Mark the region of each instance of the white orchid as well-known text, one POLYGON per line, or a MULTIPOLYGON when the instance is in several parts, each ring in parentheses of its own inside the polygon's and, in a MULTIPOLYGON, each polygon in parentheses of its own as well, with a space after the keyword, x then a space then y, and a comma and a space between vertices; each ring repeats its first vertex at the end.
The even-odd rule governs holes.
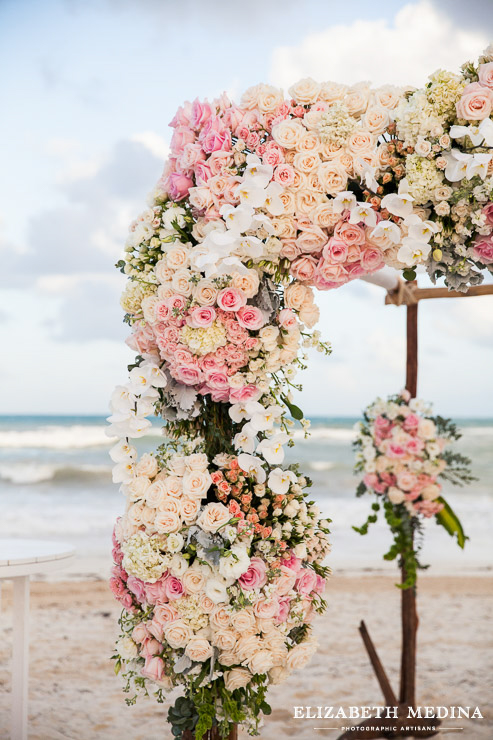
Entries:
POLYGON ((468 136, 474 147, 484 144, 486 146, 493 146, 493 122, 489 117, 484 119, 480 124, 471 124, 464 126, 455 125, 450 128, 450 137, 454 139, 462 138, 468 136))
POLYGON ((281 495, 287 493, 291 484, 296 482, 296 476, 294 472, 289 470, 284 470, 281 468, 276 468, 269 473, 268 484, 273 493, 281 495))
POLYGON ((257 431, 266 431, 273 428, 274 422, 281 417, 283 410, 279 405, 271 405, 266 408, 258 404, 251 416, 251 427, 257 431))
POLYGON ((249 258, 258 258, 262 256, 264 252, 264 244, 258 237, 252 236, 242 236, 235 251, 240 255, 249 258))
POLYGON ((361 169, 361 179, 365 184, 367 188, 374 192, 378 190, 379 185, 375 177, 376 172, 376 168, 370 164, 365 160, 361 158, 357 158, 357 163, 361 169))
POLYGON ((234 422, 239 423, 244 419, 250 419, 254 413, 263 412, 264 408, 258 401, 247 401, 245 402, 240 402, 232 405, 229 409, 229 415, 234 422))
POLYGON ((456 182, 462 180, 466 175, 468 163, 472 159, 472 155, 462 152, 457 149, 452 149, 450 153, 445 154, 444 156, 447 161, 447 165, 444 172, 445 176, 449 182, 456 182))
POLYGON ((438 232, 438 226, 433 222, 428 220, 424 221, 416 214, 412 214, 404 220, 404 224, 408 227, 408 236, 416 240, 421 241, 428 242, 434 233, 438 232))
POLYGON ((248 206, 241 204, 236 207, 225 203, 220 209, 220 213, 226 223, 227 229, 236 234, 241 234, 249 230, 251 226, 253 214, 253 209, 248 206))
POLYGON ((466 169, 466 176, 468 180, 472 179, 476 175, 481 177, 484 181, 488 172, 488 168, 492 155, 488 153, 475 153, 469 161, 468 161, 466 169))
POLYGON ((264 202, 266 210, 273 216, 281 216, 284 212, 284 205, 279 195, 285 190, 278 182, 273 182, 265 189, 265 202, 264 202))
POLYGON ((125 438, 119 441, 112 447, 109 454, 114 463, 124 463, 130 460, 134 460, 137 456, 137 451, 135 447, 129 444, 125 438))
POLYGON ((253 453, 255 449, 255 437, 250 435, 246 432, 244 427, 241 432, 237 433, 234 438, 234 443, 235 449, 240 449, 247 453, 253 453))
POLYGON ((134 476, 134 463, 131 461, 119 463, 113 467, 112 474, 112 479, 114 483, 118 483, 129 484, 133 480, 134 476))
POLYGON ((262 440, 257 447, 257 453, 260 453, 269 464, 283 463, 285 452, 283 446, 289 439, 287 433, 281 432, 272 437, 262 440))
POLYGON ((350 213, 349 222, 355 224, 362 222, 369 226, 375 226, 377 222, 375 210, 367 203, 358 202, 357 205, 352 207, 350 213))
POLYGON ((393 215, 404 218, 412 213, 413 207, 414 197, 410 195, 408 181, 404 178, 399 184, 398 193, 387 194, 381 201, 381 206, 393 215))
POLYGON ((258 156, 254 154, 248 154, 246 160, 245 177, 245 181, 250 181, 255 183, 256 187, 266 188, 272 180, 273 170, 272 166, 263 164, 258 156))
POLYGON ((350 210, 355 206, 357 202, 356 197, 353 192, 349 191, 343 191, 338 193, 332 202, 332 206, 334 213, 340 213, 346 210, 350 210))
POLYGON ((399 250, 397 256, 399 261, 410 267, 421 263, 427 258, 431 250, 430 245, 423 241, 419 241, 410 237, 405 237, 399 250))
POLYGON ((266 199, 266 192, 264 187, 260 187, 258 183, 253 179, 246 179, 235 188, 234 194, 239 198, 241 203, 253 208, 262 208, 266 199))
POLYGON ((371 238, 385 237, 389 239, 392 243, 396 244, 400 242, 401 238, 401 231, 398 225, 391 221, 387 220, 382 220, 375 227, 370 234, 371 238))
POLYGON ((118 385, 113 392, 110 401, 110 407, 111 411, 124 413, 129 411, 135 406, 136 398, 129 388, 128 386, 118 385))
POLYGON ((238 463, 240 468, 245 472, 256 479, 257 483, 264 483, 266 479, 266 474, 261 461, 258 457, 247 453, 243 453, 238 456, 238 463))

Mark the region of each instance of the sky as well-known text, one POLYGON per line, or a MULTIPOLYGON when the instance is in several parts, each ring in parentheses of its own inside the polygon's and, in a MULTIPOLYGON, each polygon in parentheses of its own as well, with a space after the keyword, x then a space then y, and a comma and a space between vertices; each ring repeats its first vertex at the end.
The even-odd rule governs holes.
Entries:
MULTIPOLYGON (((121 254, 129 222, 145 207, 146 197, 162 170, 172 132, 167 126, 178 106, 186 99, 215 96, 224 91, 237 99, 248 86, 264 81, 286 88, 303 76, 349 83, 369 78, 376 85, 387 83, 419 85, 437 68, 457 69, 464 60, 475 58, 490 41, 486 30, 493 27, 493 3, 483 1, 427 0, 340 3, 329 0, 252 0, 234 10, 229 0, 97 0, 0 0, 0 98, 2 102, 0 152, 3 173, 0 179, 0 414, 104 414, 113 385, 125 380, 125 367, 133 356, 123 343, 129 328, 123 325, 119 299, 123 277, 112 267, 121 254)), ((334 348, 329 359, 314 354, 302 378, 304 389, 298 400, 308 415, 357 415, 376 396, 398 392, 404 383, 405 345, 405 309, 383 305, 384 290, 356 280, 349 285, 317 296, 322 315, 319 329, 334 348)), ((493 318, 493 297, 425 301, 419 307, 420 355, 419 396, 434 401, 437 412, 459 416, 493 416, 491 385, 493 318)))

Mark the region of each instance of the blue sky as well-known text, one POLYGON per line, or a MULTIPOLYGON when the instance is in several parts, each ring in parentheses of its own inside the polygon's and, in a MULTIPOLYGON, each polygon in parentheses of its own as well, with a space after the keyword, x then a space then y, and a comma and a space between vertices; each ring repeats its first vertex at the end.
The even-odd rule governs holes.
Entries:
MULTIPOLYGON (((0 148, 3 176, 0 183, 0 338, 4 358, 0 368, 0 407, 3 413, 105 413, 112 386, 122 380, 130 354, 123 342, 126 332, 118 302, 121 279, 112 266, 118 258, 129 222, 145 204, 146 195, 160 174, 170 136, 167 124, 183 99, 215 95, 225 90, 234 97, 259 80, 285 86, 305 75, 351 83, 363 79, 384 82, 419 84, 438 67, 452 68, 477 55, 489 41, 484 29, 492 26, 493 7, 481 1, 465 4, 451 0, 394 2, 252 1, 235 10, 224 0, 169 2, 146 0, 3 1, 0 5, 0 93, 3 104, 0 148)), ((305 389, 300 400, 308 413, 355 414, 376 395, 400 389, 404 373, 404 309, 383 306, 383 290, 357 282, 318 297, 322 310, 321 330, 335 348, 329 360, 314 356, 303 378, 305 389)), ((493 395, 489 391, 492 362, 493 298, 429 301, 420 305, 420 395, 434 400, 438 411, 458 415, 493 415, 493 395)))

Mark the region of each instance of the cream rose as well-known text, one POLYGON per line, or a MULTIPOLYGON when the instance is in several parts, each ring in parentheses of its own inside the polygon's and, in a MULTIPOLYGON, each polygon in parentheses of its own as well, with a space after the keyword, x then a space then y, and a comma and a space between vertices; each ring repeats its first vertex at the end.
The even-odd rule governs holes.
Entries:
POLYGON ((331 195, 336 195, 340 192, 345 190, 347 185, 347 173, 344 167, 336 162, 332 161, 333 162, 323 162, 319 167, 317 173, 321 184, 324 188, 325 192, 331 195))
POLYGON ((135 467, 135 474, 145 476, 149 478, 153 478, 157 474, 158 470, 158 465, 156 460, 154 456, 147 453, 144 453, 138 462, 135 467))
POLYGON ((390 122, 390 118, 388 112, 385 108, 378 106, 370 106, 367 110, 363 118, 363 124, 370 133, 378 135, 384 132, 390 122))
POLYGON ((210 279, 201 279, 193 289, 193 296, 195 301, 202 306, 207 306, 214 305, 218 294, 218 289, 210 279))
POLYGON ((166 259, 160 259, 156 264, 154 268, 154 272, 156 276, 160 283, 167 283, 171 281, 173 273, 171 269, 168 267, 166 259))
POLYGON ((237 641, 238 635, 236 632, 230 629, 221 629, 216 631, 213 635, 212 642, 213 645, 224 651, 231 652, 233 651, 237 641))
POLYGON ((226 691, 233 691, 239 688, 243 688, 248 685, 253 675, 245 668, 238 668, 238 667, 224 673, 224 680, 226 691))
POLYGON ((167 264, 170 269, 175 271, 189 266, 190 260, 190 255, 191 251, 190 248, 183 244, 175 244, 168 249, 166 253, 167 264))
POLYGON ((289 88, 288 91, 289 95, 295 100, 295 102, 301 105, 309 105, 317 101, 321 88, 320 84, 311 78, 309 77, 300 80, 289 88))
POLYGON ((213 625, 219 629, 226 629, 230 625, 231 621, 231 613, 228 607, 215 605, 212 611, 210 620, 213 625))
POLYGON ((181 580, 186 592, 190 594, 194 594, 198 593, 203 590, 205 583, 205 578, 204 574, 198 571, 192 566, 186 572, 183 576, 181 580))
POLYGON ((269 649, 261 649, 253 654, 248 660, 248 667, 253 674, 263 674, 268 672, 274 665, 273 657, 269 649))
POLYGON ((255 624, 255 617, 252 611, 248 609, 243 609, 239 611, 232 614, 231 619, 231 623, 235 630, 243 634, 244 633, 250 631, 254 628, 255 624))
POLYGON ((192 498, 204 498, 211 485, 212 480, 208 471, 190 470, 183 475, 183 493, 192 498))
POLYGON ((320 310, 318 306, 313 303, 305 303, 301 308, 299 313, 299 317, 301 321, 305 324, 307 328, 311 328, 317 324, 320 318, 320 310))
POLYGON ((247 299, 253 297, 257 294, 260 283, 258 273, 253 268, 244 273, 233 272, 232 286, 243 293, 247 299))
POLYGON ((287 307, 294 309, 299 311, 305 300, 309 290, 309 288, 296 281, 292 283, 285 289, 284 296, 287 307))
POLYGON ((195 453, 186 457, 186 469, 193 471, 206 471, 208 467, 208 459, 206 453, 195 453))
POLYGON ((370 153, 374 145, 374 138, 373 134, 365 130, 359 130, 350 135, 347 142, 347 149, 352 153, 358 156, 367 155, 370 153))
POLYGON ((249 659, 254 653, 260 650, 262 643, 260 638, 254 634, 246 634, 241 637, 236 646, 236 651, 239 661, 242 662, 249 659))
POLYGON ((159 510, 155 516, 154 523, 155 528, 158 533, 170 533, 178 531, 181 526, 181 521, 180 516, 175 512, 167 511, 161 512, 159 510))
POLYGON ((182 479, 177 476, 168 476, 162 479, 163 487, 166 494, 167 495, 174 498, 179 498, 182 493, 182 479))
POLYGON ((190 280, 191 274, 189 270, 185 269, 178 269, 174 274, 171 283, 174 292, 185 297, 189 297, 192 293, 193 284, 190 280))
POLYGON ((328 202, 317 204, 310 214, 311 218, 315 224, 332 232, 333 228, 340 221, 340 213, 333 213, 333 207, 330 201, 328 202))
POLYGON ((269 113, 273 112, 283 103, 284 97, 282 89, 277 88, 266 84, 261 84, 257 86, 257 93, 256 100, 259 110, 264 113, 269 113))
POLYGON ((286 661, 286 666, 290 671, 302 668, 306 665, 315 653, 317 649, 317 643, 314 639, 313 641, 307 641, 294 646, 289 652, 286 661))
POLYGON ((186 524, 191 524, 196 520, 200 506, 200 502, 196 499, 186 498, 181 498, 181 515, 186 524))
POLYGON ((147 491, 151 485, 152 485, 147 477, 141 476, 135 476, 132 480, 126 487, 126 492, 129 497, 131 501, 136 501, 145 497, 147 491))
POLYGON ((275 141, 281 146, 288 149, 293 149, 298 145, 305 132, 305 130, 300 122, 288 119, 280 122, 273 127, 272 131, 272 135, 275 141))
POLYGON ((304 173, 304 174, 308 174, 313 171, 317 169, 320 163, 320 157, 318 153, 309 151, 307 152, 302 151, 296 154, 293 161, 293 166, 298 170, 304 173))
POLYGON ((196 523, 206 532, 215 532, 226 524, 232 517, 232 516, 227 507, 220 503, 213 502, 206 505, 196 523))
POLYGON ((165 639, 170 646, 174 649, 184 648, 192 638, 194 634, 190 626, 180 619, 178 619, 165 626, 163 632, 165 639))
POLYGON ((185 649, 185 653, 192 661, 203 662, 211 657, 213 653, 212 647, 208 640, 198 637, 193 637, 188 643, 185 649))

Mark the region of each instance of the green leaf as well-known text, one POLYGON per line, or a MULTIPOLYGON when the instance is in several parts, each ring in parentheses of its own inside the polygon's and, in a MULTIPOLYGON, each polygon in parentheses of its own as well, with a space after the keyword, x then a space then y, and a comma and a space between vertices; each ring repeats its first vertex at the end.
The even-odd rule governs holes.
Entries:
POLYGON ((465 534, 461 522, 455 513, 442 496, 437 499, 444 507, 439 513, 435 514, 437 523, 445 528, 445 530, 452 536, 457 535, 457 544, 463 549, 465 545, 465 541, 469 539, 465 534))
POLYGON ((297 406, 291 403, 285 395, 281 396, 283 401, 289 410, 293 418, 297 420, 300 420, 304 418, 303 411, 297 406))
POLYGON ((117 676, 120 671, 122 666, 121 661, 119 658, 115 663, 114 668, 115 676, 116 674, 117 676))

